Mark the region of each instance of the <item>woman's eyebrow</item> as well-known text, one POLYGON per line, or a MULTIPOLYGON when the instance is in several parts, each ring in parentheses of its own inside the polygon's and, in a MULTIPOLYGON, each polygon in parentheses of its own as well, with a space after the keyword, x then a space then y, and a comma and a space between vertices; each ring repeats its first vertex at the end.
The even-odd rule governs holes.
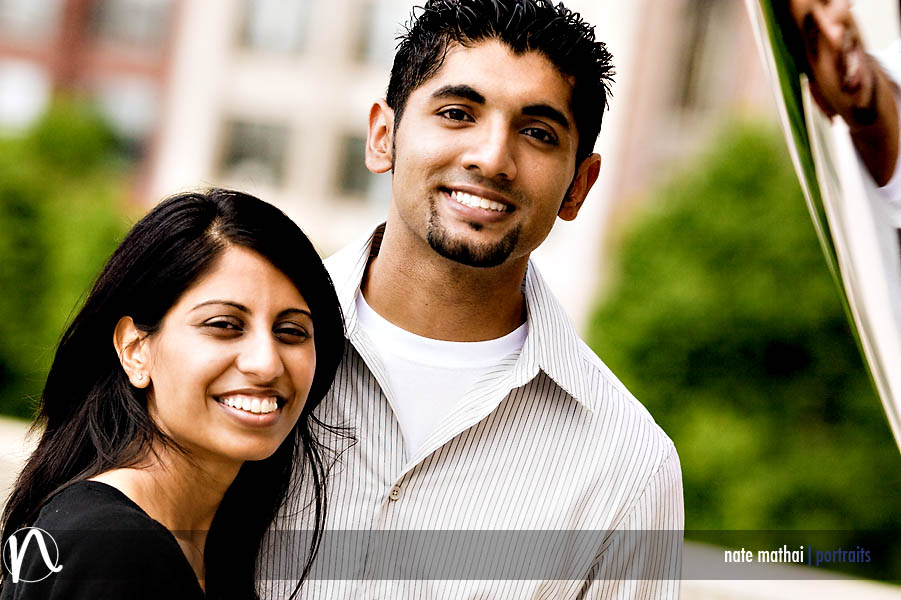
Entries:
POLYGON ((311 319, 312 319, 312 315, 310 311, 306 309, 296 308, 290 308, 284 310, 280 312, 278 316, 281 317, 285 316, 289 314, 301 314, 305 315, 311 319))
MULTIPOLYGON (((211 305, 222 305, 229 306, 248 314, 252 314, 251 309, 239 303, 231 301, 214 299, 212 300, 204 301, 194 306, 191 310, 196 310, 203 307, 211 305)), ((302 314, 307 316, 312 319, 312 314, 308 309, 293 307, 279 311, 278 317, 282 317, 291 314, 302 314)))
POLYGON ((250 309, 243 305, 239 303, 231 301, 214 299, 202 302, 194 306, 191 310, 195 310, 205 306, 217 304, 229 306, 233 307, 241 311, 247 313, 251 313, 250 309))

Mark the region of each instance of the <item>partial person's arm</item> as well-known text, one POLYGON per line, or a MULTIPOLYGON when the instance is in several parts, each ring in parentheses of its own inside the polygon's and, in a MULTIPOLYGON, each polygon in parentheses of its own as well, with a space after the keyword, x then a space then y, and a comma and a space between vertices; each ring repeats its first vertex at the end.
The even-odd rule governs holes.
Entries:
POLYGON ((876 68, 876 101, 878 118, 872 124, 848 123, 853 143, 865 166, 877 185, 881 187, 889 183, 896 169, 899 145, 899 119, 897 89, 882 68, 876 68))

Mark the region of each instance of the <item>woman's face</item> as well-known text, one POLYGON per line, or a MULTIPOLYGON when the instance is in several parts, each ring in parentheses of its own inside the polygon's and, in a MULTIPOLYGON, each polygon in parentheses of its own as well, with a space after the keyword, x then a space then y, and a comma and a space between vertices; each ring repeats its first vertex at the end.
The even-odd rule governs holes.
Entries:
POLYGON ((313 324, 309 306, 290 280, 257 252, 233 245, 218 258, 212 269, 191 286, 165 316, 158 331, 146 340, 149 362, 148 410, 160 428, 197 458, 238 462, 263 459, 271 455, 294 427, 309 393, 316 365, 313 324))

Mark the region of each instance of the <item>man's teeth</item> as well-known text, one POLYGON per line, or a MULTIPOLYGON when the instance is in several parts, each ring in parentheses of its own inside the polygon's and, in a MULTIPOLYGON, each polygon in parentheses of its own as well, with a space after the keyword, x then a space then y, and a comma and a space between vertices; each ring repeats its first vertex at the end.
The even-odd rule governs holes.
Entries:
POLYGON ((250 412, 256 414, 267 414, 275 411, 278 407, 276 398, 264 398, 245 396, 230 396, 221 400, 222 403, 234 408, 250 412))
POLYGON ((861 57, 860 52, 854 51, 847 55, 845 73, 845 82, 848 83, 853 80, 861 66, 861 57))
POLYGON ((452 191, 450 195, 457 202, 466 206, 485 209, 500 212, 507 212, 507 207, 503 204, 470 194, 458 191, 452 191))

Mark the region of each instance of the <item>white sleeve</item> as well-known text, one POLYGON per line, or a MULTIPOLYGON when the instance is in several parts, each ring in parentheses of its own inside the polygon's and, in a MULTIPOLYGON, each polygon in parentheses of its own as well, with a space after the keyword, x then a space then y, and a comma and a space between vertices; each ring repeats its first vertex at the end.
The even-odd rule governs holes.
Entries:
MULTIPOLYGON (((877 188, 886 202, 884 206, 888 217, 895 227, 901 227, 901 148, 899 148, 899 153, 896 159, 893 173, 889 181, 884 186, 877 188)), ((899 109, 899 122, 901 122, 901 98, 897 98, 899 109)))
POLYGON ((684 520, 683 495, 680 463, 674 447, 670 454, 649 482, 638 501, 612 535, 610 544, 602 550, 596 561, 592 579, 581 597, 593 600, 677 600, 680 593, 684 520))
MULTIPOLYGON (((889 218, 895 227, 901 227, 901 148, 896 159, 893 173, 889 181, 883 186, 878 189, 886 202, 885 208, 889 218)), ((899 112, 899 122, 901 122, 901 96, 897 88, 901 82, 901 40, 898 40, 887 48, 873 54, 883 69, 896 86, 896 102, 899 112)))

